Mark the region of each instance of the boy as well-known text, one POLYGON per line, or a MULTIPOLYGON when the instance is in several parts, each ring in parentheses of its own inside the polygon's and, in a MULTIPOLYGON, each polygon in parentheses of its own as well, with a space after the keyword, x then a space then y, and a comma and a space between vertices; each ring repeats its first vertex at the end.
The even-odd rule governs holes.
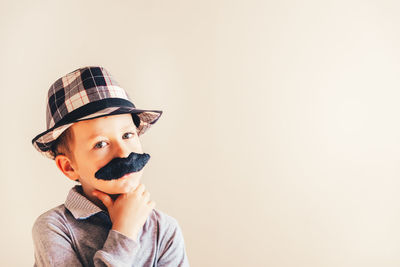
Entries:
POLYGON ((150 194, 140 180, 144 167, 151 156, 143 152, 140 141, 138 137, 150 128, 161 116, 162 111, 137 109, 125 91, 117 83, 106 69, 100 66, 89 66, 77 69, 58 79, 49 89, 46 114, 47 130, 35 137, 32 141, 33 146, 41 153, 54 161, 63 174, 70 179, 80 183, 71 189, 64 203, 44 213, 37 218, 32 229, 34 246, 35 266, 189 266, 182 232, 176 219, 154 208, 156 203, 150 199, 150 194))

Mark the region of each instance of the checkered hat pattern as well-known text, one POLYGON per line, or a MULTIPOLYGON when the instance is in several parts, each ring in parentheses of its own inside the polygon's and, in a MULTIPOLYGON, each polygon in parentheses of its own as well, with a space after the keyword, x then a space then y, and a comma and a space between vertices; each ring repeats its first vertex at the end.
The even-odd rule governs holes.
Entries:
POLYGON ((119 86, 119 85, 105 68, 100 66, 87 66, 75 70, 58 79, 50 86, 47 97, 46 118, 46 124, 47 130, 36 136, 32 141, 33 146, 41 153, 50 159, 54 159, 54 155, 51 148, 55 140, 67 129, 75 122, 110 115, 127 113, 131 113, 138 130, 138 135, 142 135, 158 120, 162 113, 162 110, 148 110, 136 108, 125 90, 119 86))

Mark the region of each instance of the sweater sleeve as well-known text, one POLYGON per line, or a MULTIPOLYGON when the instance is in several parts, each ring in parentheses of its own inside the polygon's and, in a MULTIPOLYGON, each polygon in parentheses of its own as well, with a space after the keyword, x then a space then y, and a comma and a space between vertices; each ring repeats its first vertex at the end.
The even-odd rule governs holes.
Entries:
MULTIPOLYGON (((35 261, 34 266, 75 266, 79 267, 84 265, 77 254, 74 249, 72 240, 69 234, 66 226, 56 219, 49 217, 41 218, 39 217, 35 222, 32 229, 32 235, 34 247, 34 255, 35 261)), ((110 230, 107 238, 102 248, 95 253, 93 260, 94 266, 131 266, 136 253, 141 245, 134 240, 114 230, 110 230)))
POLYGON ((189 267, 189 263, 185 247, 184 237, 183 236, 182 231, 178 222, 175 218, 168 216, 170 220, 169 228, 161 242, 161 252, 159 257, 157 261, 157 267, 177 266, 178 267, 189 267))
POLYGON ((97 251, 94 256, 94 262, 95 266, 131 266, 137 251, 141 245, 134 240, 130 238, 115 230, 111 229, 105 242, 102 249, 97 251))

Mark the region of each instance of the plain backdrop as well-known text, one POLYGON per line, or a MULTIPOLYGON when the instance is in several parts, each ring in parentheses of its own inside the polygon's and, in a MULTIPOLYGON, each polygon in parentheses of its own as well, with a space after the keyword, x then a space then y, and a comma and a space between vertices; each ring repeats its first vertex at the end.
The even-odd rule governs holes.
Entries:
POLYGON ((398 1, 358 0, 334 1, 308 0, 258 1, 215 0, 189 1, 166 0, 116 1, 10 1, 0 1, 0 120, 1 216, 0 260, 2 266, 32 266, 34 261, 31 228, 34 221, 41 213, 64 202, 68 191, 75 184, 63 175, 52 161, 40 155, 31 144, 31 139, 45 129, 45 101, 48 88, 59 77, 82 66, 103 65, 128 92, 137 107, 164 110, 162 117, 141 139, 144 151, 152 156, 144 172, 143 180, 160 210, 176 218, 182 229, 191 266, 240 267, 244 266, 309 267, 385 267, 400 266, 400 126, 399 122, 400 106, 400 5, 398 1))

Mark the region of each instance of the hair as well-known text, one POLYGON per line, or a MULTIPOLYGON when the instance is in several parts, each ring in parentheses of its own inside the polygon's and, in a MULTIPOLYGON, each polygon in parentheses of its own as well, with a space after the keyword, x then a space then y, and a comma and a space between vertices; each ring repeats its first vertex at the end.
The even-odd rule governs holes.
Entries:
POLYGON ((69 127, 56 139, 52 145, 51 149, 54 155, 55 158, 59 155, 64 155, 71 159, 74 163, 75 158, 74 157, 73 152, 71 149, 71 144, 72 146, 74 140, 72 132, 71 127, 69 127))
MULTIPOLYGON (((56 157, 59 155, 64 155, 68 157, 72 162, 76 162, 74 157, 73 152, 71 149, 71 145, 72 145, 74 141, 73 134, 71 128, 72 127, 69 127, 55 140, 51 148, 52 152, 54 153, 54 157, 56 157)), ((75 182, 80 183, 79 180, 75 180, 75 182)))

